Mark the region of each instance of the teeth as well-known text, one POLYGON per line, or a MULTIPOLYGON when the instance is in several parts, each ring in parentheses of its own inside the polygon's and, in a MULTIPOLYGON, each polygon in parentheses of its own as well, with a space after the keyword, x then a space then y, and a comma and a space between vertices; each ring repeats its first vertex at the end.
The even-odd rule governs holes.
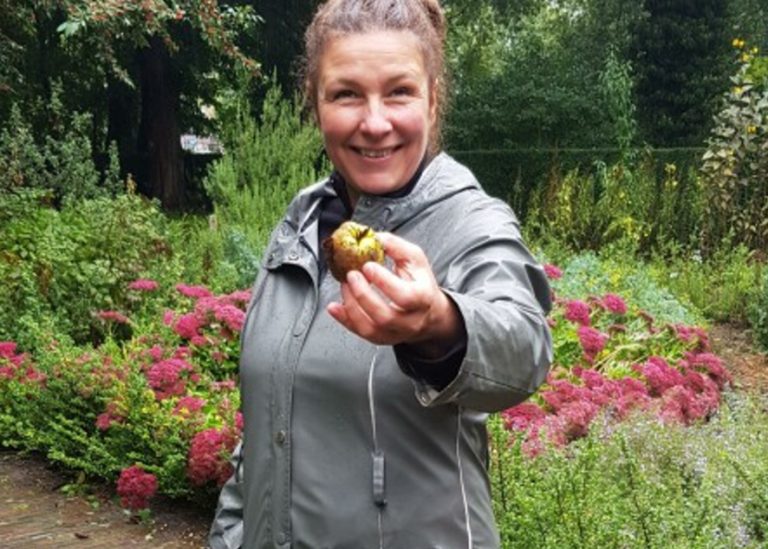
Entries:
POLYGON ((392 153, 393 148, 386 149, 375 150, 361 149, 357 149, 362 156, 370 158, 382 158, 392 153))

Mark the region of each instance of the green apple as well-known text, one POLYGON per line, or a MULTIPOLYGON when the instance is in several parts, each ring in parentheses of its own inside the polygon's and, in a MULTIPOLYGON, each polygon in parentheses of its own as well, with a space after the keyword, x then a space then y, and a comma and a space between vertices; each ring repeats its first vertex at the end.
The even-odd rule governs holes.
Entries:
POLYGON ((351 221, 345 221, 331 235, 322 242, 330 272, 339 283, 345 281, 347 273, 352 270, 361 270, 364 264, 369 261, 376 262, 380 264, 384 264, 384 252, 383 247, 374 230, 367 226, 351 221))

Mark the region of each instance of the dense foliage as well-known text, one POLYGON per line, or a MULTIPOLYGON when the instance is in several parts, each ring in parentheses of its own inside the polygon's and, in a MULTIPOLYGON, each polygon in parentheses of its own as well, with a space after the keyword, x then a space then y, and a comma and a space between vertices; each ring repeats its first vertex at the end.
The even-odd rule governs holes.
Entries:
POLYGON ((253 119, 251 105, 242 92, 234 95, 224 117, 226 129, 225 143, 228 153, 212 164, 203 184, 212 201, 217 225, 231 251, 230 255, 239 265, 242 276, 240 284, 245 285, 252 281, 258 269, 257 261, 262 247, 291 199, 301 188, 316 181, 329 172, 328 164, 322 156, 322 139, 318 130, 306 122, 302 116, 300 99, 294 95, 292 100, 284 99, 274 80, 268 87, 258 120, 253 119))
POLYGON ((717 548, 740 547, 756 549, 765 545, 768 507, 764 489, 768 476, 768 463, 764 458, 768 445, 768 418, 765 398, 749 398, 729 394, 725 403, 710 421, 686 427, 676 424, 660 423, 655 417, 638 414, 619 424, 600 416, 587 436, 569 445, 566 451, 549 451, 532 460, 527 456, 519 439, 510 445, 501 419, 496 419, 491 426, 493 445, 491 465, 494 502, 505 549, 581 547, 717 548))
MULTIPOLYGON (((451 24, 449 56, 456 86, 445 141, 475 168, 481 183, 516 207, 538 257, 545 259, 556 297, 551 323, 555 344, 555 367, 541 391, 530 402, 492 418, 491 482, 504 547, 762 547, 767 539, 768 503, 761 488, 768 482, 766 401, 742 398, 728 389, 728 373, 709 347, 707 322, 733 322, 745 327, 768 349, 767 166, 765 8, 758 0, 710 1, 695 15, 675 8, 690 2, 609 0, 523 1, 446 0, 451 24), (688 160, 641 148, 643 142, 706 144, 706 151, 680 151, 688 160), (729 43, 737 57, 731 86, 718 61, 729 43), (669 92, 680 77, 688 87, 676 97, 669 92)), ((303 117, 298 98, 285 99, 272 82, 254 87, 246 51, 259 51, 268 66, 290 67, 300 32, 286 19, 263 36, 286 36, 291 48, 242 34, 258 22, 252 8, 205 1, 127 3, 119 1, 20 2, 0 0, 0 445, 41 452, 72 469, 114 482, 123 506, 137 512, 150 506, 156 493, 203 500, 207 506, 232 469, 227 459, 241 431, 237 385, 238 336, 262 249, 273 226, 296 191, 329 173, 318 131, 303 117), (148 91, 140 68, 156 54, 175 82, 181 124, 202 131, 217 129, 226 149, 210 166, 201 189, 214 214, 167 216, 157 202, 140 197, 142 173, 125 177, 140 139, 139 95, 148 91), (214 119, 204 120, 199 107, 213 105, 214 119), (249 70, 229 71, 237 60, 249 70)), ((304 19, 311 2, 264 2, 255 11, 273 20, 288 13, 304 19)))

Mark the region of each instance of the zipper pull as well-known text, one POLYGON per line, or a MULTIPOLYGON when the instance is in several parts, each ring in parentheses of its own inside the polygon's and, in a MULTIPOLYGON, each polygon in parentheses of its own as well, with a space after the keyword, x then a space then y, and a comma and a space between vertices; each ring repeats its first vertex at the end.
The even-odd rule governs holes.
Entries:
POLYGON ((385 486, 385 457, 383 452, 377 449, 373 451, 372 456, 373 472, 372 477, 373 499, 374 503, 379 507, 383 507, 386 506, 385 486))

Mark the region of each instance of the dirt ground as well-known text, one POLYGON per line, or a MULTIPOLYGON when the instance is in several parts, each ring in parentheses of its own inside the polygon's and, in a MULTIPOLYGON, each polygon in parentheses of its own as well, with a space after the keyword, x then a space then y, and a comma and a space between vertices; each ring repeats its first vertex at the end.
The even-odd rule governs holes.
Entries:
POLYGON ((87 493, 68 496, 60 490, 64 485, 74 481, 71 476, 52 467, 40 456, 21 456, 16 451, 0 449, 0 549, 69 548, 157 548, 174 549, 203 548, 212 512, 176 502, 161 499, 153 502, 152 521, 146 524, 137 523, 121 510, 112 488, 104 485, 86 485, 87 493))
POLYGON ((755 349, 748 331, 727 324, 725 325, 715 325, 710 331, 710 335, 713 352, 722 358, 733 375, 733 385, 735 389, 750 392, 768 393, 768 354, 759 352, 755 349))
MULTIPOLYGON (((152 502, 152 522, 147 524, 137 523, 122 511, 117 503, 113 488, 105 485, 88 485, 88 493, 68 496, 61 489, 67 482, 73 482, 72 477, 49 465, 41 456, 22 456, 14 451, 0 449, 0 547, 9 549, 22 548, 116 548, 121 547, 181 549, 205 547, 205 539, 214 509, 203 509, 187 504, 160 499, 152 502)), ((710 335, 714 352, 723 358, 734 377, 734 389, 743 391, 768 393, 768 355, 756 351, 750 340, 749 334, 742 329, 727 325, 717 325, 711 330, 710 335)))

